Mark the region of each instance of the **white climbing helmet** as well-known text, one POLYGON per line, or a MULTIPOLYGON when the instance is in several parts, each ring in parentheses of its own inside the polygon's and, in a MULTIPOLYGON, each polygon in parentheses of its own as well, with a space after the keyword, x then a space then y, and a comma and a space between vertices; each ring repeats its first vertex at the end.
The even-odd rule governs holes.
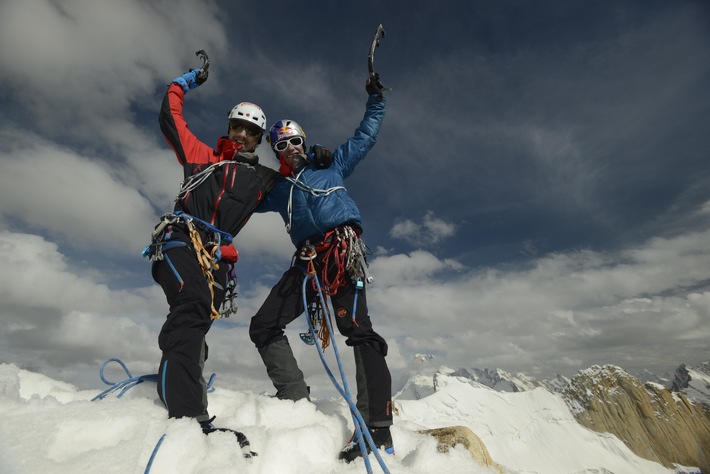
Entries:
POLYGON ((266 118, 262 109, 255 104, 248 102, 241 102, 232 108, 228 116, 228 120, 240 120, 255 124, 259 127, 263 134, 266 130, 266 118))

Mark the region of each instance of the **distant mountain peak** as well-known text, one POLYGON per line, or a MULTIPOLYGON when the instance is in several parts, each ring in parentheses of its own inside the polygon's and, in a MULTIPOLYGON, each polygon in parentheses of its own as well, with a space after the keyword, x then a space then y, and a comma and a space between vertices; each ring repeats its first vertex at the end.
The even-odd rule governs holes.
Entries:
POLYGON ((429 362, 435 358, 435 356, 431 354, 415 354, 414 359, 416 362, 421 363, 429 362))
POLYGON ((521 373, 513 374, 501 369, 492 369, 464 368, 454 369, 441 365, 432 375, 426 374, 417 374, 409 378, 402 389, 393 397, 397 399, 419 399, 432 394, 445 385, 448 377, 454 378, 474 386, 483 386, 501 392, 521 392, 547 385, 521 373))
POLYGON ((704 362, 697 368, 689 367, 684 364, 680 364, 673 375, 673 379, 669 389, 673 392, 683 393, 691 400, 699 403, 706 407, 710 408, 710 362, 704 362))

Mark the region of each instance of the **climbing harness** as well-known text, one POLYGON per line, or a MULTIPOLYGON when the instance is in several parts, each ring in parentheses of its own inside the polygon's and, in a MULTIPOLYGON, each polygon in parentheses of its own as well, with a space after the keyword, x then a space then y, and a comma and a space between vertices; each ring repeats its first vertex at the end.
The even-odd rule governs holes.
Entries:
MULTIPOLYGON (((221 245, 227 245, 233 242, 233 236, 229 233, 221 230, 205 221, 181 211, 176 211, 162 215, 160 222, 151 234, 151 243, 142 250, 142 256, 153 262, 164 259, 164 251, 176 246, 183 245, 188 245, 183 242, 178 242, 171 240, 172 232, 169 227, 171 225, 181 223, 193 228, 201 230, 214 240, 207 243, 207 246, 215 246, 218 250, 221 245)), ((213 248, 213 252, 217 256, 222 257, 213 248)))
MULTIPOLYGON (((90 400, 92 401, 101 400, 111 393, 120 390, 116 397, 120 398, 130 389, 143 382, 148 381, 157 383, 158 379, 158 374, 147 374, 136 377, 133 376, 123 361, 117 358, 109 358, 101 364, 99 371, 100 379, 106 384, 111 386, 90 400), (127 375, 127 379, 117 382, 111 382, 104 377, 104 371, 107 365, 112 362, 116 362, 121 366, 127 375)), ((213 373, 210 378, 207 384, 207 392, 214 392, 213 384, 217 374, 213 373)))
POLYGON ((300 176, 304 172, 306 168, 303 168, 296 176, 295 178, 291 177, 284 178, 292 184, 290 189, 287 209, 288 217, 288 222, 286 226, 287 233, 290 233, 292 226, 292 212, 293 190, 296 187, 303 191, 307 192, 314 196, 319 197, 326 196, 338 190, 346 190, 345 186, 336 186, 326 189, 322 189, 314 188, 299 180, 300 176))
MULTIPOLYGON (((390 473, 374 442, 364 420, 351 396, 344 371, 342 361, 335 340, 331 340, 342 382, 342 387, 336 380, 325 359, 324 350, 317 346, 319 357, 331 381, 337 390, 345 400, 349 407, 355 428, 357 442, 367 470, 368 474, 373 473, 367 450, 366 442, 385 474, 390 473)), ((316 293, 321 307, 326 307, 325 296, 321 288, 315 268, 312 264, 315 254, 311 254, 310 259, 309 269, 302 285, 302 296, 305 305, 307 301, 307 286, 310 279, 316 287, 316 293)), ((329 332, 333 334, 333 329, 330 315, 327 311, 322 318, 329 332)), ((308 318, 309 330, 313 340, 316 336, 316 332, 310 318, 308 318)))
MULTIPOLYGON (((232 235, 219 229, 205 221, 180 211, 175 211, 162 216, 161 221, 156 227, 152 234, 151 243, 143 249, 142 256, 154 262, 165 259, 180 283, 180 291, 182 291, 184 281, 165 252, 171 248, 189 245, 183 241, 171 240, 172 234, 171 225, 182 224, 186 227, 191 244, 203 274, 207 281, 212 299, 214 299, 214 286, 219 284, 215 283, 213 271, 218 269, 221 256, 220 246, 232 243, 232 235), (203 243, 202 233, 210 239, 207 243, 203 243)), ((236 282, 230 280, 225 291, 229 301, 225 311, 227 315, 235 313, 236 282)), ((212 302, 211 309, 211 320, 218 319, 221 315, 212 302)))

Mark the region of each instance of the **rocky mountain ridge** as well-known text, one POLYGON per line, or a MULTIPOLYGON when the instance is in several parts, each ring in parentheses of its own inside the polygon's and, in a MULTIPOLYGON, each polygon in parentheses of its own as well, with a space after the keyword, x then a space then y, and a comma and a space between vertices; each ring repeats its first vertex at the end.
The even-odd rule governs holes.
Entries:
POLYGON ((589 429, 599 432, 608 432, 614 434, 639 456, 659 463, 670 468, 677 464, 699 467, 702 472, 710 472, 710 409, 704 404, 692 401, 681 391, 672 391, 657 383, 643 382, 616 366, 594 366, 576 375, 561 394, 572 410, 578 422, 589 429))
MULTIPOLYGON (((613 434, 638 455, 671 468, 679 466, 697 466, 704 472, 710 473, 710 361, 694 368, 681 364, 672 376, 662 378, 647 371, 637 377, 616 366, 593 366, 580 372, 570 379, 560 376, 552 380, 539 381, 522 373, 513 374, 500 369, 453 369, 441 367, 431 376, 420 375, 413 377, 395 397, 401 399, 416 399, 423 398, 435 392, 445 377, 454 377, 469 384, 485 386, 499 392, 521 392, 541 387, 562 397, 580 424, 593 431, 613 434)), ((431 362, 432 358, 421 358, 420 361, 431 362)))

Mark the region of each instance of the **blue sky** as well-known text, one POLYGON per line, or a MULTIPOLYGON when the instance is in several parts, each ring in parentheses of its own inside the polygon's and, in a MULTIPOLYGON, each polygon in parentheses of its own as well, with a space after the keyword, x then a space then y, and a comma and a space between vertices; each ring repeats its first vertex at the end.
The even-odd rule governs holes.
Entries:
MULTIPOLYGON (((158 216, 170 208, 182 173, 158 128, 157 115, 167 82, 200 63, 193 53, 203 48, 211 55, 210 79, 186 97, 185 116, 196 135, 211 145, 226 129, 226 114, 234 104, 247 100, 263 106, 269 124, 283 118, 297 119, 313 142, 334 148, 350 136, 364 113, 367 52, 378 23, 388 32, 377 51, 376 66, 389 91, 386 117, 376 146, 345 184, 361 210, 374 278, 367 297, 375 324, 391 345, 389 361, 396 380, 415 370, 414 353, 433 353, 440 364, 456 367, 496 367, 538 376, 571 375, 592 364, 618 364, 631 371, 666 371, 707 360, 710 331, 710 175, 706 170, 710 140, 710 7, 703 1, 531 2, 271 2, 267 3, 162 1, 4 1, 0 6, 0 207, 1 299, 0 359, 83 383, 98 361, 117 355, 153 373, 158 362, 157 333, 168 308, 140 253, 158 216)), ((238 238, 240 291, 238 316, 216 324, 208 337, 214 369, 251 374, 261 384, 266 377, 244 327, 288 264, 293 250, 277 215, 256 215, 238 238)), ((308 377, 322 373, 311 347, 296 350, 308 377)), ((259 147, 262 163, 277 167, 270 149, 259 147)), ((296 324, 288 335, 294 341, 302 328, 296 324)))

